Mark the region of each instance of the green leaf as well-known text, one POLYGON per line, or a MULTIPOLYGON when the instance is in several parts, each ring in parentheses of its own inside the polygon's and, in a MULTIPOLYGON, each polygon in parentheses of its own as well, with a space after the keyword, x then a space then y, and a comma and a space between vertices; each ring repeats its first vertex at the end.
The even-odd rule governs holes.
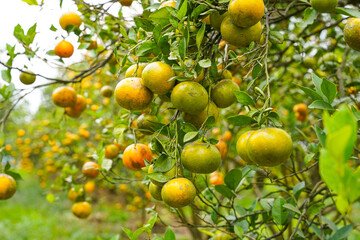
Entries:
POLYGON ((85 49, 89 47, 90 45, 90 43, 81 43, 78 48, 79 49, 85 49))
POLYGON ((286 202, 282 197, 278 197, 274 202, 272 209, 272 215, 274 219, 275 222, 280 225, 284 225, 287 221, 289 216, 288 210, 284 207, 282 206, 287 203, 286 202))
POLYGON ((157 172, 153 172, 155 173, 151 173, 147 175, 149 178, 158 182, 165 183, 170 180, 172 179, 170 177, 166 177, 163 173, 157 172))
POLYGON ((170 14, 167 8, 160 8, 160 9, 156 11, 151 14, 150 13, 149 19, 156 23, 161 25, 162 26, 169 24, 169 18, 170 14))
POLYGON ((282 127, 283 123, 282 123, 279 115, 275 112, 270 112, 268 116, 266 117, 277 127, 282 127))
POLYGON ((313 24, 317 16, 317 12, 312 8, 307 8, 304 12, 304 17, 302 21, 298 24, 298 27, 303 28, 307 27, 309 25, 313 24))
POLYGON ((177 13, 177 18, 180 20, 184 18, 187 12, 187 0, 184 0, 178 12, 177 13))
POLYGON ((264 210, 269 212, 269 210, 270 212, 272 208, 274 203, 274 198, 264 198, 260 200, 260 205, 262 206, 264 210))
POLYGON ((192 10, 191 17, 195 19, 196 20, 201 13, 205 12, 208 8, 207 6, 203 5, 198 5, 193 11, 192 10))
POLYGON ((258 62, 253 69, 252 74, 252 78, 255 79, 258 77, 262 70, 262 67, 258 62))
POLYGON ((304 158, 304 161, 306 165, 314 158, 315 154, 316 153, 311 153, 307 154, 304 158))
POLYGON ((13 177, 14 179, 14 180, 18 181, 23 180, 20 174, 16 172, 8 170, 7 170, 3 172, 5 172, 5 173, 13 177))
POLYGON ((252 118, 248 116, 244 115, 236 115, 238 116, 233 116, 228 118, 229 123, 233 124, 233 125, 242 127, 245 126, 250 125, 254 123, 256 123, 256 121, 252 118))
POLYGON ((107 171, 109 171, 111 169, 113 161, 110 159, 105 159, 107 158, 103 159, 101 165, 101 169, 103 169, 107 171))
POLYGON ((36 0, 21 0, 24 2, 30 5, 38 5, 38 4, 36 0))
POLYGON ((360 18, 360 12, 356 9, 354 9, 344 8, 339 7, 335 9, 334 12, 348 16, 353 17, 360 18))
POLYGON ((55 32, 56 30, 57 32, 57 28, 52 25, 51 24, 50 30, 55 32))
POLYGON ((203 68, 208 68, 212 65, 211 60, 207 58, 208 59, 204 59, 199 61, 199 65, 203 68))
POLYGON ((314 73, 312 73, 312 80, 315 86, 316 91, 322 98, 322 100, 326 101, 327 99, 327 98, 324 94, 321 89, 321 87, 323 80, 314 73))
POLYGON ((185 134, 184 138, 184 142, 187 142, 195 138, 198 134, 198 132, 196 131, 192 131, 194 132, 189 132, 185 134))
POLYGON ((318 100, 322 100, 322 97, 316 92, 309 88, 298 85, 297 85, 307 96, 311 97, 313 101, 318 100))
POLYGON ((319 139, 320 144, 324 147, 325 147, 326 135, 326 134, 320 127, 316 126, 314 126, 313 129, 314 129, 318 139, 319 139))
POLYGON ((305 188, 305 182, 303 181, 297 184, 293 187, 293 194, 296 200, 298 200, 301 193, 305 188))
POLYGON ((269 39, 271 43, 275 44, 279 44, 283 43, 284 39, 283 34, 279 32, 275 31, 270 31, 269 39))
POLYGON ((229 199, 233 199, 231 198, 235 197, 235 195, 227 186, 223 185, 216 185, 215 188, 215 190, 221 194, 229 199))
POLYGON ((132 236, 131 240, 137 240, 143 231, 145 230, 144 227, 142 227, 138 229, 133 232, 133 236, 132 236))
POLYGON ((347 225, 343 227, 336 231, 329 239, 330 240, 340 240, 345 238, 350 235, 350 234, 353 229, 352 225, 347 225))
POLYGON ((308 108, 313 109, 321 109, 331 111, 331 112, 335 110, 329 103, 322 100, 317 100, 313 102, 308 106, 308 108))
POLYGON ((171 158, 169 158, 169 156, 165 154, 161 154, 156 160, 154 166, 154 170, 157 172, 166 172, 170 170, 174 167, 175 163, 175 159, 171 158))
POLYGON ((293 205, 289 203, 287 203, 283 205, 283 207, 288 209, 296 213, 301 214, 301 213, 298 208, 293 205))
POLYGON ((158 218, 158 214, 157 213, 153 215, 148 221, 146 225, 144 225, 145 230, 150 236, 151 232, 151 231, 156 222, 157 218, 158 218))
POLYGON ((179 54, 182 60, 185 60, 186 54, 187 45, 186 40, 185 38, 184 38, 180 40, 179 47, 179 54))
POLYGON ((225 184, 231 189, 235 191, 239 184, 242 179, 242 171, 238 169, 231 169, 226 175, 224 179, 225 184))
POLYGON ((129 239, 132 239, 133 235, 133 234, 131 230, 124 227, 121 227, 124 232, 125 232, 129 239))
POLYGON ((164 240, 176 240, 175 234, 170 227, 169 225, 166 231, 164 236, 164 240))
POLYGON ((204 37, 206 26, 206 25, 207 24, 203 23, 199 31, 197 32, 196 39, 197 48, 200 49, 200 47, 202 43, 204 37))
POLYGON ((250 105, 255 107, 255 103, 254 101, 248 93, 241 91, 234 91, 234 93, 237 99, 237 101, 243 105, 247 106, 250 105))
POLYGON ((157 47, 155 42, 150 40, 148 41, 147 41, 142 44, 141 45, 138 50, 137 55, 138 56, 143 56, 148 54, 152 52, 153 52, 154 48, 156 48, 157 47))
POLYGON ((316 215, 320 213, 321 209, 325 207, 325 204, 321 203, 316 203, 312 205, 308 208, 307 213, 309 215, 316 215))
POLYGON ((2 70, 1 73, 2 79, 7 82, 10 82, 11 80, 11 72, 10 74, 11 69, 6 69, 8 70, 2 70))
POLYGON ((154 27, 154 26, 148 19, 137 17, 136 18, 135 16, 134 21, 137 27, 141 28, 148 32, 153 31, 154 27))
POLYGON ((324 78, 321 84, 321 90, 322 92, 326 97, 328 101, 326 101, 330 104, 332 103, 335 98, 337 92, 336 89, 336 85, 325 78, 324 78))

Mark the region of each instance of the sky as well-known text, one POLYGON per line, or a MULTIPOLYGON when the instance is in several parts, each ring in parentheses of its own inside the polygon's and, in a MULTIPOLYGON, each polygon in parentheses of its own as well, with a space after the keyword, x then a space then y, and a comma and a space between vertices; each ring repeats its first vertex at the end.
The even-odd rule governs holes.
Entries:
MULTIPOLYGON (((48 59, 53 63, 56 63, 57 56, 49 56, 45 54, 49 50, 53 50, 55 46, 63 37, 74 45, 75 50, 72 57, 64 60, 66 66, 81 60, 87 50, 78 50, 77 36, 72 33, 68 36, 67 32, 60 27, 59 23, 59 19, 62 14, 69 11, 77 12, 77 8, 72 0, 64 0, 61 9, 58 1, 50 0, 44 0, 44 4, 42 7, 36 6, 31 6, 21 0, 10 0, 0 8, 1 35, 0 40, 0 60, 5 63, 8 59, 5 49, 7 43, 12 46, 16 44, 15 52, 23 52, 24 50, 13 35, 14 29, 17 24, 20 24, 25 33, 34 23, 38 23, 36 29, 37 34, 32 45, 33 50, 38 47, 42 50, 37 54, 48 59), (52 25, 58 29, 56 32, 49 30, 52 25)), ((57 73, 54 68, 37 59, 29 61, 25 56, 15 57, 13 65, 20 68, 26 67, 35 73, 50 77, 56 77, 57 73)), ((38 77, 33 85, 28 86, 21 83, 19 79, 20 72, 16 70, 12 70, 12 81, 16 89, 30 89, 34 86, 49 82, 38 77)), ((24 99, 30 103, 30 109, 32 113, 36 112, 41 103, 42 98, 42 94, 41 90, 35 90, 24 99)), ((123 11, 124 16, 134 13, 138 9, 139 3, 135 3, 129 8, 124 6, 123 11)), ((117 3, 108 11, 116 16, 121 6, 120 3, 117 3)), ((91 0, 92 3, 104 2, 104 0, 91 0)), ((44 96, 43 100, 50 100, 51 96, 44 96)), ((6 83, 0 78, 0 87, 6 83)), ((6 68, 0 65, 0 71, 6 68)))

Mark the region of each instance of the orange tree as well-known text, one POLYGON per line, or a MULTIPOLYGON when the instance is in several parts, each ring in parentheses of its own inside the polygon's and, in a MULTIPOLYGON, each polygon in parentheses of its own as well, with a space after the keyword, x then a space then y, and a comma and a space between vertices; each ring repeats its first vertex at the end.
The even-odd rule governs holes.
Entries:
MULTIPOLYGON (((55 48, 43 56, 33 44, 36 33, 36 24, 25 33, 20 24, 14 28, 14 35, 19 41, 18 45, 6 44, 7 60, 1 59, 3 81, 1 91, 1 145, 3 180, 9 182, 0 191, 8 199, 14 192, 13 178, 20 179, 15 168, 36 169, 43 187, 51 182, 51 192, 47 197, 51 203, 62 190, 68 192, 69 199, 75 202, 71 210, 80 218, 87 218, 91 213, 90 198, 95 180, 98 184, 105 184, 111 191, 118 183, 121 191, 132 192, 134 197, 128 210, 150 206, 166 207, 181 223, 165 222, 155 207, 148 211, 151 216, 148 223, 136 230, 122 227, 129 239, 136 239, 144 232, 152 239, 176 239, 172 228, 186 226, 194 239, 331 239, 358 238, 359 206, 355 203, 360 197, 357 122, 360 118, 358 98, 360 18, 358 1, 295 0, 290 2, 277 0, 234 0, 230 1, 194 0, 182 0, 157 3, 149 0, 133 1, 119 1, 122 5, 117 15, 110 14, 110 9, 119 5, 116 0, 98 4, 90 4, 85 1, 74 1, 79 13, 64 13, 60 19, 61 30, 57 30, 57 22, 51 27, 52 31, 67 31, 68 35, 77 36, 80 44, 76 50, 69 41, 53 40, 55 48), (15 64, 18 55, 26 55, 30 62, 39 59, 46 63, 56 60, 60 65, 61 77, 52 78, 15 64), (28 120, 21 116, 25 107, 17 104, 35 89, 43 89, 45 101, 27 129, 21 126, 28 120), (63 59, 82 49, 88 50, 82 62, 66 66, 63 59), (172 227, 160 236, 150 234, 155 222, 172 227), (20 82, 32 86, 25 90, 11 83, 14 71, 21 71, 20 82), (122 15, 136 9, 140 14, 125 18, 122 15), (46 83, 37 84, 36 78, 46 79, 46 83), (20 43, 23 51, 16 50, 20 43)), ((26 2, 37 6, 36 0, 26 2)))

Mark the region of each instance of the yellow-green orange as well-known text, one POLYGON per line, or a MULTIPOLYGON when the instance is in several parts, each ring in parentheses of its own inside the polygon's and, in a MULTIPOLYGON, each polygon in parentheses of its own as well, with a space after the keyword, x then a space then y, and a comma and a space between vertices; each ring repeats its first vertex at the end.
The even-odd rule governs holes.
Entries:
POLYGON ((196 82, 182 82, 174 87, 171 96, 171 101, 175 108, 183 112, 194 114, 198 114, 202 112, 206 107, 208 103, 208 95, 206 89, 200 84, 196 82))
POLYGON ((10 198, 15 194, 16 190, 16 182, 12 176, 2 173, 0 173, 0 200, 5 200, 10 198))
POLYGON ((347 21, 347 22, 344 29, 344 38, 349 47, 357 51, 360 51, 360 18, 352 18, 347 21))
POLYGON ((221 25, 221 33, 224 40, 231 44, 241 48, 247 47, 249 46, 251 42, 256 41, 254 42, 259 42, 261 37, 262 31, 262 27, 260 22, 248 28, 242 28, 235 25, 232 21, 230 17, 231 16, 226 16, 221 25))
POLYGON ((202 173, 206 174, 214 172, 221 164, 221 154, 217 148, 213 145, 207 143, 199 142, 194 142, 185 146, 181 154, 181 161, 184 167, 188 170, 194 173, 202 173))
POLYGON ((265 8, 263 0, 231 0, 229 4, 229 8, 228 9, 229 15, 233 23, 237 26, 243 28, 247 28, 252 26, 258 23, 264 15, 265 8))
POLYGON ((160 201, 162 201, 161 190, 162 190, 162 186, 160 186, 156 185, 151 182, 149 185, 149 191, 152 197, 157 200, 160 201))
POLYGON ((147 114, 143 114, 139 116, 136 121, 137 125, 137 129, 142 133, 146 135, 150 135, 155 132, 154 131, 153 128, 156 126, 152 123, 154 122, 158 122, 158 120, 156 116, 154 115, 147 114))
POLYGON ((142 77, 144 81, 144 85, 148 88, 154 93, 162 95, 165 94, 171 90, 175 84, 175 81, 169 81, 171 78, 175 76, 175 74, 170 65, 160 62, 155 62, 148 64, 144 69, 142 73, 142 77))
POLYGON ((225 17, 228 16, 228 12, 226 12, 222 14, 221 14, 217 11, 210 14, 210 25, 215 29, 218 31, 220 31, 221 24, 225 17))
POLYGON ((135 64, 129 67, 125 73, 125 78, 134 77, 142 77, 142 73, 147 64, 143 63, 138 63, 140 64, 135 64), (136 70, 136 75, 135 73, 136 70))
POLYGON ((214 116, 216 122, 218 121, 219 117, 219 110, 215 103, 211 102, 207 105, 207 106, 204 111, 203 111, 199 114, 195 114, 195 115, 187 113, 182 113, 182 117, 185 122, 193 124, 195 127, 200 128, 207 118, 211 116, 214 116))
POLYGON ((33 72, 29 71, 25 71, 27 72, 22 72, 19 77, 21 82, 24 84, 29 85, 35 82, 36 78, 36 75, 33 75, 33 72))
POLYGON ((91 205, 87 202, 78 202, 73 204, 71 209, 74 215, 79 218, 84 219, 86 218, 91 214, 92 210, 91 205))
POLYGON ((237 141, 236 148, 238 154, 241 158, 243 160, 249 164, 253 164, 255 163, 251 161, 249 156, 248 155, 247 148, 247 144, 249 137, 256 131, 247 131, 241 135, 237 141))
POLYGON ((102 87, 100 91, 101 91, 102 96, 107 97, 109 97, 107 98, 111 97, 114 91, 112 87, 107 85, 106 85, 102 87))
POLYGON ((240 89, 238 85, 233 81, 230 79, 224 79, 217 83, 213 88, 211 94, 211 96, 215 104, 220 108, 225 108, 230 106, 231 105, 235 102, 236 102, 236 97, 234 91, 239 91, 240 89))
POLYGON ((311 0, 311 5, 317 12, 324 13, 329 13, 333 11, 337 6, 338 2, 338 0, 311 0))
POLYGON ((162 198, 165 203, 171 207, 175 208, 179 208, 184 207, 190 204, 194 199, 196 195, 196 189, 193 183, 189 180, 185 178, 175 178, 166 183, 163 187, 161 193, 162 198))

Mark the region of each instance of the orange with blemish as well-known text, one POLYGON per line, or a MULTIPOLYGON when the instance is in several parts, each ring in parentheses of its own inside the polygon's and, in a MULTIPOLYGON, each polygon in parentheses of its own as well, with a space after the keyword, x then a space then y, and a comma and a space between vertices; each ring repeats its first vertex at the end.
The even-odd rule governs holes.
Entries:
POLYGON ((77 96, 76 92, 73 88, 69 87, 59 87, 55 89, 52 94, 52 99, 55 105, 56 105, 60 107, 71 107, 75 105, 76 104, 77 96))
POLYGON ((148 146, 144 144, 139 143, 137 144, 133 144, 128 146, 125 150, 123 154, 123 162, 124 166, 130 169, 137 170, 142 169, 140 168, 145 167, 145 158, 149 163, 152 159, 153 155, 151 150, 148 146))
POLYGON ((77 95, 76 102, 74 106, 65 108, 65 111, 67 115, 73 118, 78 118, 86 108, 86 101, 84 97, 80 95, 77 95))

